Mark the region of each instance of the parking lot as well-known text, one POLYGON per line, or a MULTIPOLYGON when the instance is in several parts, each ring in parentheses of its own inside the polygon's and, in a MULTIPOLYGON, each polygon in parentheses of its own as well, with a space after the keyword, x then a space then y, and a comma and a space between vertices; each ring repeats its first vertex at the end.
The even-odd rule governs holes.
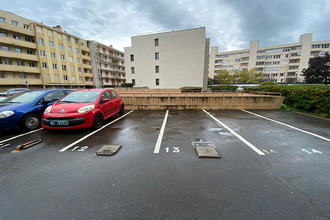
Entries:
POLYGON ((124 117, 116 116, 105 121, 104 127, 95 131, 90 129, 74 131, 49 131, 42 129, 29 133, 18 131, 0 135, 0 143, 9 145, 0 149, 0 219, 330 219, 330 121, 296 113, 276 110, 217 110, 171 111, 126 111, 124 117), (192 142, 212 142, 222 159, 198 158, 192 143, 192 142), (115 156, 96 156, 95 152, 105 145, 123 145, 115 156), (27 149, 19 151, 15 150, 17 146, 36 139, 42 139, 41 143, 27 149))

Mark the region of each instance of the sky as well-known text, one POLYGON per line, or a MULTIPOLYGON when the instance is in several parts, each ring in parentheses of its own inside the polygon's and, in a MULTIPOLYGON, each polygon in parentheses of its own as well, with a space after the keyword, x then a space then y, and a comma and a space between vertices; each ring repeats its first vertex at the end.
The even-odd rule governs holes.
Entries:
POLYGON ((218 46, 220 51, 236 50, 249 48, 250 41, 259 40, 259 47, 281 44, 298 43, 300 35, 307 33, 313 33, 313 41, 330 40, 330 0, 0 0, 0 9, 11 12, 34 21, 41 22, 49 26, 61 25, 64 31, 84 39, 97 41, 123 51, 125 47, 131 46, 131 36, 152 33, 186 29, 198 27, 206 27, 206 37, 211 39, 211 46, 218 46))

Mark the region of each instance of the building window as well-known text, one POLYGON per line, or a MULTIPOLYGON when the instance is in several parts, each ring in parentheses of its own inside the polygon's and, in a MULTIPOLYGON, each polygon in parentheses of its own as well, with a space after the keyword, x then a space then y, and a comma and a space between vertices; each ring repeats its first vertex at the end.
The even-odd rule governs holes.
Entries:
POLYGON ((155 66, 155 73, 159 73, 159 66, 155 66))
POLYGON ((159 46, 159 39, 157 38, 154 40, 155 46, 159 46))
POLYGON ((272 55, 268 55, 267 54, 266 59, 272 59, 272 55))
POLYGON ((75 44, 78 44, 78 39, 74 39, 75 44))
POLYGON ((78 48, 75 49, 77 54, 81 53, 80 52, 78 48))
POLYGON ((134 60, 134 55, 132 53, 130 56, 130 61, 133 62, 134 60))
POLYGON ((56 59, 56 54, 53 52, 51 52, 51 57, 52 59, 56 59))
POLYGON ((73 72, 75 71, 74 68, 74 67, 70 67, 72 73, 73 72))
POLYGON ((55 70, 59 69, 57 68, 57 64, 52 64, 54 70, 55 70))
POLYGON ((235 62, 240 62, 242 60, 239 59, 235 59, 235 62))
POLYGON ((2 45, 2 50, 5 51, 9 51, 9 47, 4 45, 2 45))
POLYGON ((265 56, 263 55, 261 56, 257 56, 257 59, 265 59, 265 56))
POLYGON ((282 55, 274 55, 274 59, 279 59, 281 56, 282 55))
POLYGON ((71 41, 71 37, 70 36, 66 36, 66 39, 69 43, 71 41))
POLYGON ((32 55, 33 55, 33 51, 31 50, 27 50, 27 54, 32 55))
POLYGON ((77 58, 77 63, 81 64, 79 63, 81 63, 81 59, 79 58, 77 58))
POLYGON ((44 45, 44 40, 41 38, 39 38, 38 41, 39 41, 39 45, 44 45))
POLYGON ((265 65, 271 65, 273 63, 271 62, 265 62, 265 65))
POLYGON ((68 52, 72 52, 72 47, 70 46, 68 46, 68 52))
POLYGON ((132 83, 135 87, 135 79, 132 79, 132 83))
POLYGON ((68 79, 67 75, 63 75, 63 77, 64 81, 68 81, 68 79))
POLYGON ((17 65, 20 66, 24 66, 24 62, 21 60, 17 60, 17 65))
POLYGON ((76 77, 74 76, 72 76, 72 81, 75 82, 76 81, 76 77))
POLYGON ((5 23, 6 19, 2 17, 0 17, 0 22, 5 23))
POLYGON ((66 71, 66 65, 62 65, 62 70, 65 71, 66 71))
POLYGON ((23 25, 24 29, 30 29, 30 26, 27 24, 25 24, 23 25))
POLYGON ((5 32, 0 32, 0 36, 7 37, 7 33, 5 32))
POLYGON ((60 44, 59 42, 59 48, 60 50, 64 50, 64 48, 63 44, 60 44))
POLYGON ((12 21, 12 25, 17 26, 18 26, 18 22, 13 20, 12 21))
POLYGON ((135 74, 135 68, 133 67, 131 67, 131 74, 135 74))
POLYGON ((21 39, 20 38, 20 36, 15 34, 13 34, 13 38, 17 40, 21 39))
MULTIPOLYGON (((272 67, 272 71, 278 71, 279 69, 279 67, 272 67)), ((277 74, 276 75, 277 77, 277 74)))
POLYGON ((26 79, 26 74, 24 73, 19 73, 19 77, 22 79, 26 79))
POLYGON ((21 53, 21 49, 19 48, 15 48, 15 52, 17 53, 21 53))
POLYGON ((82 71, 81 67, 78 67, 78 72, 81 73, 82 71))
POLYGON ((275 61, 274 60, 273 65, 279 65, 280 63, 280 61, 275 61))
POLYGON ((65 61, 65 55, 61 54, 60 56, 62 61, 65 61))
POLYGON ((42 57, 46 57, 45 51, 41 50, 40 51, 40 56, 42 57))
POLYGON ((82 82, 83 82, 83 77, 79 76, 79 81, 82 82))
POLYGON ((42 68, 47 69, 48 67, 46 62, 42 62, 42 68))
POLYGON ((71 57, 69 57, 69 61, 72 62, 73 62, 73 58, 71 57))
POLYGON ((50 81, 50 75, 48 74, 44 74, 44 78, 46 81, 50 81))
POLYGON ((156 52, 155 55, 155 60, 159 60, 159 52, 156 52))
POLYGON ((54 42, 53 41, 49 41, 49 46, 52 48, 54 48, 54 42))
POLYGON ((159 79, 156 79, 156 86, 159 86, 159 79))
POLYGON ((2 72, 0 72, 0 78, 4 78, 4 73, 2 72))
POLYGON ((12 65, 12 63, 11 59, 5 58, 4 60, 4 64, 7 65, 12 65))
POLYGON ((36 67, 36 64, 33 62, 29 62, 29 66, 32 67, 36 67))

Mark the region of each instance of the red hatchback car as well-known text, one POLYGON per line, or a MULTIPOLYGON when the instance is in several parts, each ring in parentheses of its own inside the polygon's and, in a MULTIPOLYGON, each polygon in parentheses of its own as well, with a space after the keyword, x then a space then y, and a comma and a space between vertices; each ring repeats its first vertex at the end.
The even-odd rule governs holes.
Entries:
POLYGON ((84 89, 80 90, 77 90, 66 96, 47 108, 46 109, 42 117, 42 127, 46 129, 60 130, 63 129, 80 129, 92 127, 95 129, 102 127, 104 119, 106 119, 118 113, 123 116, 124 112, 124 104, 117 92, 111 89, 84 89))

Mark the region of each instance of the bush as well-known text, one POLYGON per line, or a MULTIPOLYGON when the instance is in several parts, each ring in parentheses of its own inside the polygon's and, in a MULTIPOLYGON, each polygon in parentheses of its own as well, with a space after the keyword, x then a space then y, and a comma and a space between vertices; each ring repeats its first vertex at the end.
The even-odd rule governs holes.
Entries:
POLYGON ((224 90, 235 91, 238 87, 234 85, 223 85, 219 86, 212 86, 210 87, 212 91, 224 90))
POLYGON ((123 83, 122 82, 121 87, 133 87, 134 84, 132 83, 123 83))
POLYGON ((256 91, 273 92, 277 92, 281 93, 284 97, 284 103, 286 107, 294 110, 298 110, 325 116, 326 117, 330 118, 330 85, 279 85, 275 86, 256 86, 252 87, 244 88, 244 91, 256 91))
POLYGON ((279 85, 277 83, 270 81, 267 81, 260 83, 260 86, 264 86, 275 85, 279 85))

